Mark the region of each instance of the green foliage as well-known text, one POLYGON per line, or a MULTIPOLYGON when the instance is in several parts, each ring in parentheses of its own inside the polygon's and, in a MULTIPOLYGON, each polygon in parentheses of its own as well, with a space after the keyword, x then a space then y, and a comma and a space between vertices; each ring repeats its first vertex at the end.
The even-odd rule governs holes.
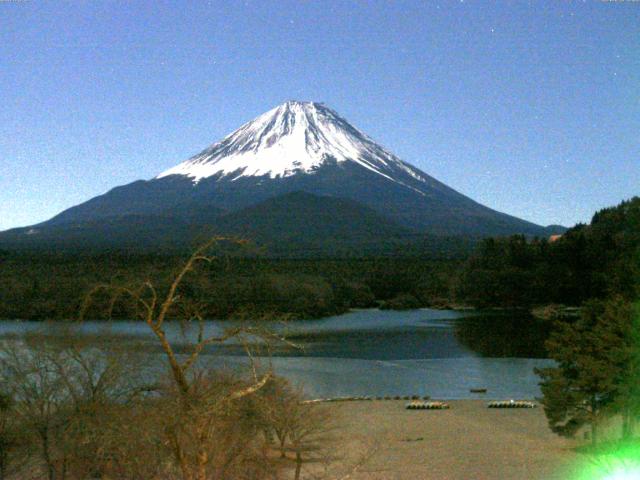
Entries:
MULTIPOLYGON (((597 212, 590 226, 577 225, 555 242, 518 236, 483 240, 467 262, 452 259, 474 242, 468 239, 438 239, 441 250, 435 257, 421 257, 425 249, 398 245, 385 251, 385 256, 380 256, 381 250, 369 251, 361 244, 350 253, 334 247, 305 258, 265 257, 252 250, 246 258, 240 258, 237 252, 229 252, 230 257, 216 261, 201 274, 186 281, 181 294, 199 303, 208 318, 228 318, 250 315, 288 314, 295 317, 310 318, 342 313, 351 308, 364 308, 385 305, 389 308, 465 305, 480 307, 524 307, 551 303, 578 305, 591 298, 604 298, 615 293, 631 300, 638 294, 636 278, 640 277, 640 198, 635 198, 616 207, 597 212), (323 252, 333 253, 330 259, 317 256, 323 252)), ((161 254, 114 252, 70 254, 66 253, 0 251, 0 319, 74 319, 85 294, 98 283, 117 283, 123 285, 147 278, 160 288, 166 287, 184 256, 174 251, 161 254)), ((112 314, 116 318, 131 318, 131 306, 123 301, 112 314)), ((289 240, 283 239, 270 247, 283 253, 289 251, 289 240)), ((94 318, 102 318, 105 313, 96 308, 92 313, 94 318)), ((109 301, 104 298, 103 311, 109 301)))
POLYGON ((492 312, 467 318, 464 322, 455 322, 455 336, 458 341, 473 351, 485 357, 520 358, 547 358, 548 354, 544 345, 549 336, 550 330, 550 322, 536 318, 527 311, 523 310, 517 311, 509 310, 505 312, 492 312))
MULTIPOLYGON (((188 301, 197 303, 199 310, 208 318, 258 317, 285 314, 298 318, 313 318, 342 313, 351 308, 370 308, 400 295, 410 295, 418 300, 416 306, 449 305, 459 262, 396 258, 344 259, 271 259, 259 257, 243 258, 230 256, 222 257, 191 275, 182 284, 180 294, 188 301)), ((0 257, 0 318, 32 320, 76 318, 81 304, 88 292, 98 284, 133 285, 141 279, 150 280, 161 292, 167 288, 178 267, 184 260, 183 256, 146 255, 118 253, 74 256, 63 254, 21 254, 4 252, 0 257)), ((97 296, 87 318, 133 318, 134 306, 127 298, 117 304, 109 316, 109 296, 97 296)), ((186 313, 175 309, 171 316, 182 317, 186 313)))
POLYGON ((550 303, 578 305, 592 298, 604 298, 611 295, 620 295, 629 300, 636 298, 638 293, 637 280, 640 276, 640 198, 636 197, 617 206, 600 211, 594 215, 590 226, 578 225, 566 232, 561 238, 552 243, 544 239, 528 240, 522 236, 484 240, 462 270, 457 288, 457 297, 468 303, 481 307, 494 306, 514 307, 550 303))
POLYGON ((559 320, 546 344, 549 354, 557 363, 556 367, 535 370, 542 377, 541 388, 544 397, 542 401, 551 429, 561 435, 572 436, 585 424, 591 425, 593 442, 597 441, 597 424, 604 414, 616 412, 633 400, 629 397, 629 363, 631 356, 637 350, 632 333, 634 328, 633 311, 630 304, 619 298, 604 301, 592 300, 584 304, 581 317, 575 321, 559 320))
POLYGON ((625 305, 622 314, 622 319, 629 319, 621 325, 617 322, 624 336, 624 343, 622 348, 614 350, 615 354, 612 361, 620 373, 616 379, 618 390, 615 407, 617 412, 621 414, 623 422, 623 428, 622 435, 625 440, 632 436, 637 421, 640 417, 640 301, 632 305, 625 305))
POLYGON ((403 310, 415 309, 420 307, 420 301, 414 296, 410 294, 402 293, 389 300, 384 303, 381 307, 382 309, 403 310))

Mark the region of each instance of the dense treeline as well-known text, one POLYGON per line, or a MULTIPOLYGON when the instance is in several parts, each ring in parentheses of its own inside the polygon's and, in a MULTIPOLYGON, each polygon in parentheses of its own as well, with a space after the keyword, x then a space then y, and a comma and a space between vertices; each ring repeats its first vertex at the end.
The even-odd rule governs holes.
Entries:
MULTIPOLYGON (((535 242, 528 244, 515 238, 502 243, 503 262, 497 262, 489 271, 506 283, 496 283, 496 300, 507 303, 517 298, 520 302, 538 302, 543 299, 581 305, 579 317, 559 316, 553 319, 551 333, 546 343, 547 354, 556 362, 555 366, 536 370, 541 379, 542 401, 550 428, 560 435, 573 436, 581 432, 591 437, 594 453, 606 457, 612 453, 600 445, 600 426, 616 417, 620 420, 622 445, 613 444, 620 451, 630 448, 621 459, 637 461, 636 426, 640 417, 638 390, 640 375, 640 358, 638 352, 638 342, 640 338, 640 230, 640 198, 634 198, 615 207, 596 212, 589 226, 578 225, 554 243, 535 242), (511 287, 506 286, 508 279, 517 284, 511 287)), ((496 246, 487 242, 479 257, 468 263, 466 271, 470 274, 481 264, 482 256, 496 246)), ((606 471, 592 475, 600 477, 612 472, 606 471)), ((485 261, 484 266, 492 267, 485 261)))
MULTIPOLYGON (((413 308, 430 306, 471 305, 477 307, 527 307, 552 303, 579 305, 591 298, 603 298, 615 293, 629 299, 633 298, 640 267, 640 198, 636 198, 596 213, 590 225, 576 225, 555 242, 518 236, 485 239, 468 260, 432 260, 419 257, 340 259, 307 258, 303 259, 266 258, 253 254, 244 258, 241 251, 225 252, 185 284, 183 293, 201 304, 203 312, 210 318, 228 318, 242 316, 286 313, 296 317, 311 318, 341 313, 351 308, 413 308)), ((125 284, 145 278, 164 288, 185 256, 173 254, 110 253, 78 255, 0 251, 0 318, 27 319, 74 319, 86 293, 98 283, 125 284)), ((125 304, 113 313, 116 317, 131 318, 125 304)))
POLYGON ((628 299, 634 298, 640 269, 640 198, 636 197, 617 206, 599 211, 594 215, 590 225, 579 224, 566 232, 562 237, 553 242, 544 239, 530 241, 521 236, 499 239, 488 239, 482 242, 476 253, 466 264, 461 272, 456 294, 458 298, 477 306, 525 306, 552 303, 579 305, 589 299, 605 297, 616 294, 628 299))
POLYGON ((584 304, 579 318, 555 321, 554 330, 547 342, 547 347, 557 366, 536 370, 542 379, 541 388, 544 398, 542 402, 552 431, 558 434, 572 437, 585 426, 589 426, 593 445, 598 443, 599 425, 617 414, 621 419, 621 437, 627 441, 633 438, 640 413, 639 387, 640 383, 640 353, 637 346, 640 339, 640 304, 633 304, 617 296, 606 300, 590 300, 584 304))
MULTIPOLYGON (((393 308, 449 304, 454 288, 455 274, 460 265, 460 261, 439 261, 408 259, 306 259, 302 260, 254 258, 220 255, 216 260, 200 269, 185 282, 181 293, 200 305, 201 311, 209 318, 228 318, 251 315, 270 315, 287 314, 304 319, 342 313, 349 309, 382 306, 393 308)), ((144 279, 151 280, 160 290, 164 290, 185 258, 180 256, 108 254, 75 257, 68 255, 20 254, 5 252, 0 254, 0 319, 74 319, 85 296, 95 285, 103 283, 125 285, 144 279)), ((132 318, 132 313, 125 303, 112 312, 115 318, 132 318)), ((96 307, 91 313, 98 319, 107 314, 96 307)))

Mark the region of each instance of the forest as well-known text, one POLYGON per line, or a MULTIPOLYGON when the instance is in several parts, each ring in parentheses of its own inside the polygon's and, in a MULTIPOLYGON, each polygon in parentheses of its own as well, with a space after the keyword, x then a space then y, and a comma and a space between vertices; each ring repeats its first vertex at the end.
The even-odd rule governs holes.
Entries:
MULTIPOLYGON (((238 317, 288 314, 294 318, 314 318, 342 313, 352 308, 390 308, 397 309, 427 307, 525 308, 555 304, 578 306, 587 300, 617 294, 631 300, 636 294, 640 260, 640 198, 636 198, 597 212, 589 225, 577 224, 556 241, 518 236, 484 239, 471 253, 443 259, 412 255, 389 257, 339 258, 270 258, 245 247, 234 245, 222 246, 215 254, 215 259, 186 281, 182 293, 200 304, 206 317, 222 319, 238 317)), ((125 285, 144 279, 164 288, 185 259, 185 255, 114 252, 75 254, 35 251, 1 251, 0 256, 0 318, 29 320, 74 319, 85 296, 97 284, 125 285)), ((123 304, 112 315, 118 318, 131 318, 133 313, 123 304)), ((104 312, 94 310, 95 318, 102 318, 104 312)))
POLYGON ((619 295, 630 300, 636 298, 638 280, 640 273, 640 198, 636 197, 619 205, 596 212, 589 225, 578 224, 552 243, 545 239, 530 240, 520 236, 498 239, 487 239, 482 242, 475 253, 463 266, 457 284, 456 298, 478 307, 518 307, 555 303, 577 306, 590 299, 619 295))

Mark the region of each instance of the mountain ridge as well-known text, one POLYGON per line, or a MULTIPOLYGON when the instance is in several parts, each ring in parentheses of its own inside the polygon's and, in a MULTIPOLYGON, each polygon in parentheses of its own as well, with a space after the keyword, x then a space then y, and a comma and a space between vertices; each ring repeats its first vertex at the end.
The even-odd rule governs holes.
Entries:
MULTIPOLYGON (((294 192, 302 192, 321 197, 351 201, 378 214, 381 223, 390 222, 407 231, 431 235, 487 236, 521 234, 532 236, 546 236, 559 230, 555 227, 547 228, 491 209, 478 203, 393 155, 324 104, 309 102, 290 101, 276 107, 246 123, 238 129, 187 160, 162 172, 150 180, 140 180, 118 187, 64 211, 33 228, 75 228, 84 223, 96 224, 99 220, 127 216, 165 218, 166 222, 192 224, 195 217, 214 226, 220 215, 230 214, 294 192)), ((368 210, 356 209, 367 217, 368 210)), ((289 208, 297 208, 290 201, 289 208)), ((91 242, 88 228, 87 242, 91 242)))

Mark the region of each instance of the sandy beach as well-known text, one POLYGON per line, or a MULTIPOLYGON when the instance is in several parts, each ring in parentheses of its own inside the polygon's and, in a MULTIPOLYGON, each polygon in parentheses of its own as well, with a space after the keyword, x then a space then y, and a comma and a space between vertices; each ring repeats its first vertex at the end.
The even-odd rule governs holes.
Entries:
POLYGON ((405 410, 406 401, 367 401, 341 402, 326 404, 340 419, 341 433, 349 451, 369 442, 374 452, 367 461, 348 477, 357 480, 454 480, 481 479, 504 480, 565 480, 573 477, 573 465, 578 456, 572 451, 574 441, 561 438, 549 431, 543 409, 488 409, 486 401, 478 400, 449 401, 450 410, 405 410))

